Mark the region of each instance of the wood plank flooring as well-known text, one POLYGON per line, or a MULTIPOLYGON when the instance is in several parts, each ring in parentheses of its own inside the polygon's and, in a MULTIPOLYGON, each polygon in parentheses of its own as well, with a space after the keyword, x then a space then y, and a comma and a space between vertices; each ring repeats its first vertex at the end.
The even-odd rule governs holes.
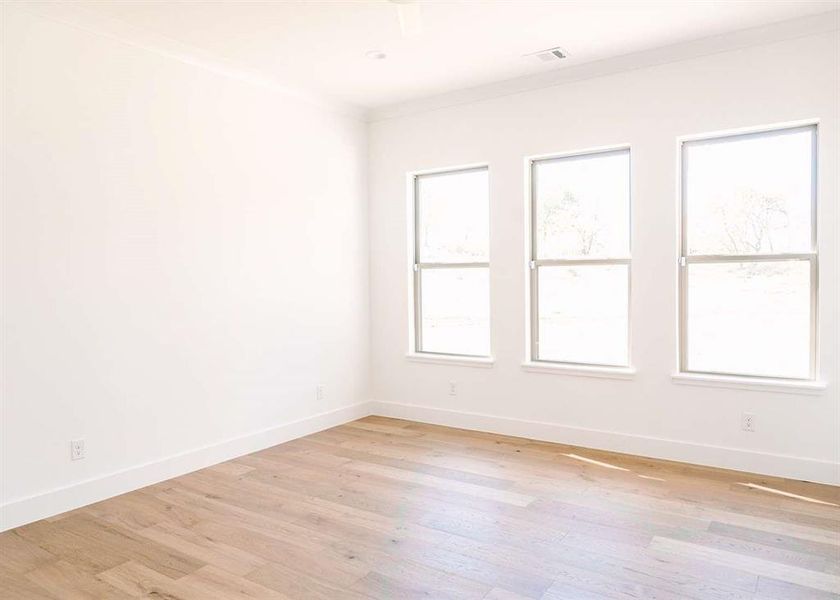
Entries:
POLYGON ((0 597, 7 599, 109 599, 113 598, 382 600, 423 598, 492 600, 689 599, 735 600, 840 599, 840 488, 799 482, 377 417, 370 417, 0 534, 0 597))

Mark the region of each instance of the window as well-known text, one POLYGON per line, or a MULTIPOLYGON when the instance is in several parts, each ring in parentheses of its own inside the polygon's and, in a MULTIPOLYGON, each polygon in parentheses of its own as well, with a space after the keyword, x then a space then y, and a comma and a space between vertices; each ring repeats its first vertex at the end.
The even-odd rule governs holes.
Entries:
POLYGON ((816 236, 816 125, 682 142, 682 202, 680 278, 680 367, 685 372, 811 380, 815 376, 817 255, 816 236))
POLYGON ((531 161, 530 244, 531 360, 576 364, 627 367, 629 363, 630 225, 630 150, 626 148, 531 161))
POLYGON ((488 168, 482 167, 418 175, 414 176, 414 351, 425 353, 466 356, 490 356, 489 275, 489 203, 488 168))

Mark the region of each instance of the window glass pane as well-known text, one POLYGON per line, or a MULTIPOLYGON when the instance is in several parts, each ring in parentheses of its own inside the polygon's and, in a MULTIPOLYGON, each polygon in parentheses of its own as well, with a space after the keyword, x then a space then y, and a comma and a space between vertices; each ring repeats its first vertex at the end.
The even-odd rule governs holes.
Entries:
POLYGON ((587 265, 583 266, 545 266, 538 269, 539 336, 538 355, 539 360, 590 364, 627 366, 628 362, 628 265, 587 265))
POLYGON ((630 210, 630 150, 544 160, 533 163, 534 173, 536 254, 538 259, 556 259, 585 256, 600 257, 620 257, 629 254, 630 210))
POLYGON ((421 351, 438 353, 488 356, 490 352, 489 303, 489 268, 441 268, 437 269, 421 269, 422 344, 421 351))
POLYGON ((417 229, 420 262, 489 262, 489 198, 487 169, 475 169, 467 171, 425 175, 417 177, 418 224, 417 229))
POLYGON ((814 128, 807 128, 689 143, 684 144, 685 164, 686 245, 688 254, 766 254, 811 251, 812 145, 814 128))
POLYGON ((807 260, 782 262, 706 263, 688 265, 687 329, 688 353, 688 369, 692 371, 797 378, 808 378, 810 359, 810 264, 807 260))

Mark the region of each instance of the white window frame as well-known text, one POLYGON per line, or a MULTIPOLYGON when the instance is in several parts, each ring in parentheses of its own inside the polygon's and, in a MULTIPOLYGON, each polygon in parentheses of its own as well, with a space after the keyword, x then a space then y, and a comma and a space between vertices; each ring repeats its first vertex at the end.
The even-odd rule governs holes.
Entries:
POLYGON ((703 376, 733 378, 747 382, 777 381, 782 382, 816 382, 818 370, 818 302, 819 276, 817 227, 818 121, 802 122, 685 137, 678 140, 679 147, 678 174, 679 200, 678 215, 679 221, 678 272, 678 367, 680 376, 703 376), (700 143, 724 142, 736 139, 768 137, 779 133, 792 131, 812 131, 811 178, 811 236, 809 252, 741 255, 729 254, 701 255, 689 255, 687 249, 687 218, 688 212, 686 188, 687 158, 685 146, 700 143), (688 365, 688 296, 688 264, 721 264, 729 262, 764 262, 768 261, 807 261, 810 265, 810 277, 809 376, 803 378, 781 377, 735 373, 730 372, 689 370, 688 365))
MULTIPOLYGON (((489 354, 483 355, 422 351, 422 302, 421 285, 423 270, 442 269, 486 268, 489 276, 490 262, 464 262, 454 263, 424 262, 420 261, 419 210, 419 181, 422 177, 449 174, 467 173, 477 171, 487 171, 489 181, 489 164, 475 164, 461 166, 413 172, 408 175, 410 223, 409 230, 410 252, 409 274, 412 300, 410 304, 410 335, 411 345, 407 357, 424 362, 435 362, 439 359, 453 364, 464 363, 468 365, 492 365, 492 326, 490 333, 490 345, 489 354)), ((487 208, 489 216, 489 186, 488 188, 487 208)), ((492 308, 490 319, 492 325, 492 308)), ((488 246, 488 259, 490 250, 488 246)))
POLYGON ((528 260, 527 264, 528 278, 528 359, 523 366, 526 370, 559 369, 567 370, 571 373, 597 375, 614 373, 618 375, 632 375, 635 371, 632 366, 631 346, 632 342, 631 308, 632 304, 632 251, 633 193, 632 152, 629 143, 615 146, 593 148, 565 153, 534 156, 526 159, 527 179, 527 220, 528 260), (627 153, 629 174, 628 205, 628 253, 624 256, 590 258, 582 257, 563 259, 539 259, 537 245, 537 225, 536 188, 535 167, 537 163, 553 161, 584 156, 592 156, 627 153), (626 265, 628 281, 627 330, 627 364, 589 363, 547 360, 539 358, 539 268, 543 266, 593 266, 596 265, 626 265))

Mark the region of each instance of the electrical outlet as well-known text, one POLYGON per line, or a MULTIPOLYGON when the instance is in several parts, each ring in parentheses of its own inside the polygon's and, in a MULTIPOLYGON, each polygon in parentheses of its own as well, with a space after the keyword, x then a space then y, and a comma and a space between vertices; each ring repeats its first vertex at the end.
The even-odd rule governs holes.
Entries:
POLYGON ((85 458, 85 443, 84 439, 78 439, 76 440, 71 440, 70 444, 71 454, 71 460, 80 460, 85 458))
POLYGON ((755 415, 752 413, 748 413, 744 412, 746 413, 742 413, 741 426, 742 430, 748 432, 755 432, 755 415))
POLYGON ((449 396, 453 396, 457 395, 457 387, 456 382, 449 382, 449 396))
POLYGON ((325 393, 324 386, 320 384, 316 386, 316 400, 320 401, 324 399, 325 395, 325 393))

